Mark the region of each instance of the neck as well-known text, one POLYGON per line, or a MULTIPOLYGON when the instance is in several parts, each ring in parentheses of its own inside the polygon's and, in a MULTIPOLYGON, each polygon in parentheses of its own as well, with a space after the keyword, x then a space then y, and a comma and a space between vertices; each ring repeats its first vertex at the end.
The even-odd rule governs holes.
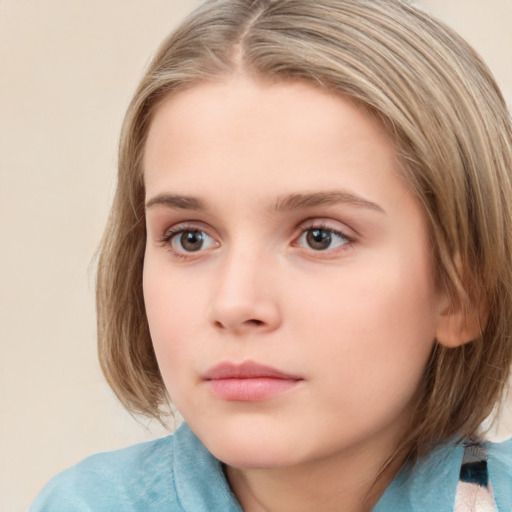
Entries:
POLYGON ((403 456, 398 458, 382 470, 388 457, 376 458, 373 452, 366 450, 352 450, 352 453, 338 454, 319 460, 284 468, 246 469, 227 467, 226 472, 232 489, 245 512, 309 512, 314 509, 324 512, 367 512, 371 510, 393 478, 403 462, 403 456))

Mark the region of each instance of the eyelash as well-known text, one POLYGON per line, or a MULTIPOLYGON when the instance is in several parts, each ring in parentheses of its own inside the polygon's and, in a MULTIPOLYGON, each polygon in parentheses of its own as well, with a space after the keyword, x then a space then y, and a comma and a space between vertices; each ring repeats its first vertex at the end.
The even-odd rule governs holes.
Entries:
POLYGON ((330 234, 332 238, 336 237, 343 242, 337 247, 333 248, 329 247, 323 250, 316 250, 311 247, 307 249, 317 255, 321 255, 324 257, 337 255, 341 251, 347 250, 352 245, 355 240, 340 230, 335 229, 322 222, 317 222, 311 221, 302 224, 299 228, 300 234, 295 240, 294 245, 297 246, 300 239, 307 236, 307 233, 310 233, 314 231, 322 231, 330 234))
MULTIPOLYGON (((316 222, 310 221, 302 224, 298 227, 299 235, 294 238, 293 246, 299 247, 299 241, 309 233, 316 231, 322 231, 330 234, 331 238, 335 237, 343 242, 337 247, 316 250, 310 247, 305 249, 314 254, 321 255, 324 257, 335 255, 350 248, 355 241, 353 237, 347 235, 340 230, 335 229, 322 222, 316 222)), ((200 233, 215 241, 205 230, 197 226, 190 224, 178 224, 168 229, 160 240, 161 243, 169 246, 169 250, 173 256, 182 259, 189 259, 196 254, 202 253, 205 249, 201 250, 202 246, 196 251, 181 251, 173 247, 173 240, 179 235, 186 233, 200 233)), ((216 241, 215 243, 217 247, 220 244, 216 241)))
POLYGON ((209 237, 204 229, 197 226, 185 224, 180 224, 173 226, 167 230, 161 240, 160 240, 162 244, 169 246, 169 250, 172 254, 174 256, 181 259, 188 259, 193 256, 195 252, 199 253, 203 251, 200 250, 196 251, 183 251, 176 250, 173 246, 173 239, 177 238, 177 236, 188 232, 191 233, 202 233, 206 235, 213 240, 213 237, 209 237))

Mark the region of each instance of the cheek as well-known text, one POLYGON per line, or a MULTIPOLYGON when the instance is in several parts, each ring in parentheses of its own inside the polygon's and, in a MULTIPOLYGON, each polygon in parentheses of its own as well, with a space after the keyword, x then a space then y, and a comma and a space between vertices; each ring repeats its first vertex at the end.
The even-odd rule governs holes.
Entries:
MULTIPOLYGON (((331 333, 333 328, 345 332, 350 329, 375 338, 394 338, 399 331, 405 333, 398 342, 407 343, 407 338, 433 338, 435 331, 435 309, 433 288, 428 277, 412 271, 403 270, 399 264, 388 264, 385 268, 351 268, 347 271, 342 270, 319 279, 304 280, 302 289, 297 289, 291 292, 302 300, 289 300, 296 306, 295 314, 304 321, 301 328, 310 326, 324 333, 331 333)), ((297 277, 294 282, 298 286, 302 285, 297 277)))
POLYGON ((179 375, 180 369, 183 369, 188 358, 202 349, 198 346, 197 326, 200 308, 197 290, 192 286, 187 286, 174 276, 168 275, 149 258, 145 263, 143 278, 143 288, 146 312, 151 336, 155 352, 163 378, 169 389, 169 375, 179 375))
POLYGON ((351 272, 343 273, 321 284, 318 290, 312 289, 313 283, 309 283, 308 301, 296 309, 297 331, 303 340, 318 340, 311 347, 311 360, 316 360, 318 365, 331 368, 332 389, 348 388, 367 397, 380 396, 383 390, 408 396, 419 384, 434 343, 436 322, 433 289, 430 278, 423 265, 408 269, 404 263, 391 258, 386 264, 367 266, 363 269, 351 268, 351 272))

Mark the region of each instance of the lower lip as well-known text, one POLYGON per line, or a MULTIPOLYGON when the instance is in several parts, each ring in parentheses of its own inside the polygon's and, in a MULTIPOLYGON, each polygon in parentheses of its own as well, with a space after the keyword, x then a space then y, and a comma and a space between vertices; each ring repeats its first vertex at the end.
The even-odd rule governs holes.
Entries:
POLYGON ((293 388, 298 384, 299 380, 268 377, 256 377, 252 378, 237 378, 215 379, 208 381, 209 388, 215 396, 223 400, 229 401, 252 402, 260 401, 272 398, 285 392, 293 388))

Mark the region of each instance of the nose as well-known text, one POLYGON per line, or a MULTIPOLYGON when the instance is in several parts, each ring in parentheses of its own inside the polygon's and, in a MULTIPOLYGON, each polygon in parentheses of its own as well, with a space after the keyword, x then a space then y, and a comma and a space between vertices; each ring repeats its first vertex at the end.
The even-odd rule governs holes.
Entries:
POLYGON ((216 282, 209 312, 209 319, 216 329, 236 334, 265 333, 271 332, 278 328, 281 322, 281 317, 278 296, 279 281, 276 266, 263 255, 250 254, 246 251, 239 251, 231 254, 223 261, 216 282))

